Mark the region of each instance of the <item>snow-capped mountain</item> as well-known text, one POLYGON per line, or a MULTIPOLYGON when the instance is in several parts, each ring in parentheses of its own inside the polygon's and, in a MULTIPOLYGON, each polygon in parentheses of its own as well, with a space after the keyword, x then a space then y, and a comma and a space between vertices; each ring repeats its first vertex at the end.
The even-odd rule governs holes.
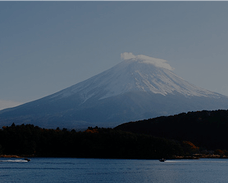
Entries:
POLYGON ((190 96, 219 97, 220 95, 201 88, 199 88, 189 83, 176 75, 170 70, 165 68, 157 67, 152 63, 141 60, 130 59, 120 63, 112 68, 83 82, 61 91, 52 96, 54 98, 66 98, 75 94, 79 94, 84 101, 85 101, 93 96, 97 96, 99 95, 98 99, 104 99, 110 97, 120 95, 129 92, 151 92, 155 94, 160 94, 164 96, 176 92, 185 96, 190 96))
POLYGON ((140 55, 136 56, 131 53, 122 53, 123 61, 110 69, 88 79, 63 90, 38 100, 13 108, 0 111, 0 125, 11 125, 13 121, 16 124, 29 123, 48 128, 64 127, 71 128, 81 128, 91 126, 110 127, 118 125, 124 122, 139 120, 164 115, 176 114, 176 113, 200 110, 225 109, 228 108, 228 97, 194 86, 173 73, 172 68, 165 60, 140 55))

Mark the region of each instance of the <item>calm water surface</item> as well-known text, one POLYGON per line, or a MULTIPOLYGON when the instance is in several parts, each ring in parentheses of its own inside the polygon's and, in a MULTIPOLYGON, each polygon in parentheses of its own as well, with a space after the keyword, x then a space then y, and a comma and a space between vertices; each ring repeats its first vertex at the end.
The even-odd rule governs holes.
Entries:
POLYGON ((30 182, 37 183, 55 182, 58 183, 68 182, 87 183, 98 183, 102 182, 106 183, 154 183, 192 183, 196 182, 203 183, 228 183, 228 160, 224 159, 211 159, 189 160, 167 160, 166 162, 162 163, 157 160, 131 160, 97 159, 64 158, 32 158, 30 162, 23 162, 1 161, 7 159, 0 158, 0 182, 7 183, 19 182, 24 183, 30 182))

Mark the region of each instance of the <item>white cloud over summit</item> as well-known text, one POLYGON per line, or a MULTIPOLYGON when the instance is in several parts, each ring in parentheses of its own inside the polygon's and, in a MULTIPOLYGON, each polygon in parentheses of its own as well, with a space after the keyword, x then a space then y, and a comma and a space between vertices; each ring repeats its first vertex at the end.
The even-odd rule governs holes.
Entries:
POLYGON ((155 58, 144 55, 134 55, 133 53, 129 52, 123 52, 125 53, 121 53, 121 59, 126 60, 132 59, 133 60, 145 63, 152 64, 157 67, 159 67, 164 68, 169 70, 173 70, 173 68, 168 64, 166 60, 155 58))

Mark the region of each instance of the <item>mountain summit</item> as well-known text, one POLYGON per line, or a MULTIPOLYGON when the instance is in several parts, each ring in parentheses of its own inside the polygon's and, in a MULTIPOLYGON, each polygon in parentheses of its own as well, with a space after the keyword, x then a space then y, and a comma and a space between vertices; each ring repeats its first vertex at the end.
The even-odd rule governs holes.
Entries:
POLYGON ((93 96, 97 96, 97 99, 103 99, 119 95, 130 92, 151 92, 155 94, 160 94, 164 96, 170 94, 178 93, 186 96, 190 96, 219 97, 220 95, 201 88, 199 88, 187 82, 173 73, 172 68, 165 60, 148 57, 143 55, 135 56, 131 53, 125 53, 121 55, 125 60, 110 69, 87 80, 71 87, 61 91, 52 96, 58 98, 65 98, 75 94, 79 94, 84 101, 84 102, 93 96), (126 57, 126 54, 131 55, 126 57))
POLYGON ((138 120, 155 117, 163 115, 169 115, 184 112, 200 110, 204 110, 223 109, 228 107, 228 97, 195 86, 191 84, 174 74, 170 65, 164 60, 141 55, 136 56, 131 53, 122 53, 121 58, 125 60, 110 69, 109 69, 84 81, 53 94, 35 101, 27 103, 17 107, 0 111, 0 125, 10 125, 14 122, 16 124, 29 123, 43 127, 48 128, 64 127, 69 128, 85 128, 89 126, 112 127, 125 122, 138 120))

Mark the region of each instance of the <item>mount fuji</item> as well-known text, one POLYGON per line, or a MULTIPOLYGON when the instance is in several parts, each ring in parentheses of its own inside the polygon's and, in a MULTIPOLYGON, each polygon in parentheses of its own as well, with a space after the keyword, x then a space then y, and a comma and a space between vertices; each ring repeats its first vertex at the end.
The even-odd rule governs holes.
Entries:
POLYGON ((133 121, 151 118, 159 116, 171 115, 183 112, 202 110, 211 110, 224 109, 228 108, 228 97, 197 87, 174 74, 172 67, 164 60, 150 57, 143 55, 134 55, 131 53, 124 53, 120 55, 124 61, 105 71, 86 80, 48 96, 16 107, 7 109, 0 111, 0 126, 10 126, 13 122, 16 124, 32 124, 46 128, 87 128, 88 126, 113 127, 125 122, 133 121))

